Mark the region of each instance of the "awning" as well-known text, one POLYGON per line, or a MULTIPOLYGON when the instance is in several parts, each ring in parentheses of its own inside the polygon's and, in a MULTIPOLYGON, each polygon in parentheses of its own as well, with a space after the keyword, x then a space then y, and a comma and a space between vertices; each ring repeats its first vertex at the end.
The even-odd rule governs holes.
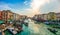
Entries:
POLYGON ((4 21, 2 20, 0 20, 0 24, 4 23, 4 21))

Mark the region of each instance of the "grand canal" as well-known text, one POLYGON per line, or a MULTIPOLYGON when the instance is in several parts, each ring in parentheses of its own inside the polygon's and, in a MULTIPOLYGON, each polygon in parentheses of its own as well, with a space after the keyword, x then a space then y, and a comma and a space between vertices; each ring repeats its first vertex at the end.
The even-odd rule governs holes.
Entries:
MULTIPOLYGON (((33 20, 31 23, 30 21, 28 27, 24 25, 23 26, 23 31, 18 33, 18 34, 15 35, 55 35, 55 34, 51 32, 46 28, 50 27, 42 23, 38 24, 35 24, 33 20)), ((5 34, 8 35, 13 35, 7 31, 6 32, 5 34)))

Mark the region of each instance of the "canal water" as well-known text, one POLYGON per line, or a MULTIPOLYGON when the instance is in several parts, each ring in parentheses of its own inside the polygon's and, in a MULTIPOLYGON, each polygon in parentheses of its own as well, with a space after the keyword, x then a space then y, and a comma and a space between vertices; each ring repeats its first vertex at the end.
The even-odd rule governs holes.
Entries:
MULTIPOLYGON (((23 26, 23 31, 16 34, 17 35, 29 35, 30 32, 29 31, 28 27, 24 25, 23 26)), ((7 30, 5 31, 5 35, 14 35, 12 33, 7 30)))
POLYGON ((2 35, 2 32, 0 32, 0 35, 2 35))
MULTIPOLYGON (((31 23, 30 21, 28 27, 24 25, 23 26, 23 31, 18 33, 18 34, 15 35, 54 35, 54 34, 47 30, 47 26, 43 24, 35 24, 33 20, 31 23)), ((13 35, 8 31, 9 30, 5 31, 5 35, 13 35)))

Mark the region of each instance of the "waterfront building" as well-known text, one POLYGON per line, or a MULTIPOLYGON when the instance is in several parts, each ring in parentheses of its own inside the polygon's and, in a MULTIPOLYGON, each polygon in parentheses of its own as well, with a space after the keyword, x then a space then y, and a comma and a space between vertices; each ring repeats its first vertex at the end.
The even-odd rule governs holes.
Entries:
POLYGON ((2 20, 2 11, 0 11, 0 20, 2 20))
POLYGON ((9 22, 13 20, 13 12, 12 12, 9 10, 3 10, 3 20, 6 22, 10 21, 9 22))
POLYGON ((56 20, 60 20, 60 13, 56 13, 56 20))
POLYGON ((0 24, 4 23, 3 16, 3 12, 1 10, 0 12, 0 24))
POLYGON ((52 12, 49 12, 48 15, 48 20, 56 20, 56 13, 52 12))

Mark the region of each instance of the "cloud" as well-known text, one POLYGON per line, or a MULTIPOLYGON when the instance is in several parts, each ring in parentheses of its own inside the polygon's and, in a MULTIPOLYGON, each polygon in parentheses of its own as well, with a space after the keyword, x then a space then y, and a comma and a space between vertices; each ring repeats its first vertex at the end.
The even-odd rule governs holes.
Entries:
MULTIPOLYGON (((24 10, 28 13, 28 16, 34 16, 36 14, 40 14, 40 10, 41 6, 45 5, 45 4, 50 2, 50 0, 31 0, 30 6, 31 7, 24 10)), ((26 4, 27 4, 27 1, 23 2, 26 4)))
POLYGON ((59 0, 50 0, 50 3, 49 4, 45 4, 45 5, 41 7, 40 12, 46 14, 44 13, 55 12, 60 12, 60 8, 58 7, 60 7, 60 3, 59 0))
POLYGON ((17 3, 17 4, 8 4, 8 3, 2 3, 0 2, 0 10, 7 10, 7 9, 12 10, 14 12, 19 14, 23 14, 28 16, 34 16, 35 14, 39 14, 44 11, 45 14, 45 11, 44 10, 48 9, 47 12, 50 10, 51 11, 52 8, 54 11, 60 11, 60 8, 59 7, 60 7, 60 3, 57 0, 31 0, 31 2, 28 2, 27 0, 24 3, 25 5, 23 6, 20 3, 17 3), (50 7, 53 6, 51 9, 49 9, 50 7), (45 5, 48 4, 47 7, 45 5), (28 8, 28 6, 31 6, 28 8), (41 8, 43 11, 41 11, 41 8), (16 5, 18 6, 16 7, 16 5), (24 7, 26 7, 25 9, 24 7), (23 10, 21 11, 21 9, 23 10), (52 2, 52 4, 51 3, 52 2), (54 4, 53 3, 54 2, 54 4), (55 3, 56 2, 56 4, 55 3), (54 5, 55 4, 55 6, 54 5), (53 7, 55 7, 53 8, 53 7), (56 8, 54 9, 54 8, 56 8), (57 2, 58 2, 58 3, 57 2), (58 3, 59 3, 59 4, 58 3), (51 5, 50 5, 51 4, 51 5), (21 5, 21 6, 20 5, 21 5), (57 5, 57 6, 56 5, 57 5), (44 6, 44 7, 43 6, 44 6), (43 9, 42 8, 43 8, 43 9))
POLYGON ((0 4, 0 9, 3 10, 8 10, 9 9, 10 10, 11 9, 8 4, 0 4))
POLYGON ((49 4, 49 0, 32 0, 31 6, 33 9, 38 8, 48 2, 49 4))
MULTIPOLYGON (((41 9, 43 8, 43 6, 45 6, 46 4, 48 4, 48 8, 46 7, 45 8, 47 11, 46 12, 49 12, 50 11, 51 12, 51 10, 54 10, 54 11, 59 11, 60 8, 59 7, 60 6, 59 3, 57 3, 58 2, 58 0, 32 0, 30 7, 31 6, 32 15, 39 14, 42 13, 41 9), (57 4, 55 4, 55 6, 54 5, 53 3, 55 3, 56 2, 57 4), (49 7, 49 4, 50 4, 50 7, 49 7), (50 10, 49 8, 51 8, 50 10), (52 4, 51 3, 52 2, 52 4), (55 9, 57 9, 55 10, 55 9), (57 5, 57 6, 56 6, 57 5), (52 7, 51 6, 52 6, 52 7), (54 7, 54 8, 53 7, 54 7), (56 7, 56 8, 55 7, 56 7), (47 8, 47 9, 46 8, 47 8), (55 9, 54 8, 55 8, 55 9), (48 10, 47 9, 48 9, 48 10)), ((44 14, 45 12, 43 12, 44 14)), ((44 10, 43 10, 44 11, 44 10)))
POLYGON ((24 4, 27 5, 29 4, 27 2, 29 1, 25 1, 24 4))
POLYGON ((57 2, 56 6, 54 7, 57 7, 53 10, 56 12, 60 12, 60 2, 57 2))
POLYGON ((26 5, 29 5, 30 4, 30 8, 26 8, 25 10, 21 11, 20 12, 20 8, 18 9, 19 8, 15 9, 16 8, 15 5, 14 4, 2 3, 1 2, 0 9, 7 10, 8 9, 13 11, 17 13, 21 13, 29 16, 32 16, 36 14, 39 14, 39 11, 40 7, 46 3, 50 3, 49 2, 48 0, 43 1, 45 0, 30 0, 32 1, 31 4, 29 3, 28 2, 27 0, 23 3, 26 5), (14 8, 11 7, 13 7, 14 5, 14 8), (24 14, 24 12, 25 12, 25 13, 24 14))
POLYGON ((20 14, 20 10, 19 10, 15 8, 11 8, 16 4, 10 4, 2 2, 0 2, 0 10, 11 10, 12 12, 20 14))
POLYGON ((40 7, 47 3, 49 3, 49 0, 30 0, 32 1, 30 7, 31 5, 31 10, 33 14, 33 15, 41 13, 40 12, 40 10, 38 9, 42 8, 40 7))

